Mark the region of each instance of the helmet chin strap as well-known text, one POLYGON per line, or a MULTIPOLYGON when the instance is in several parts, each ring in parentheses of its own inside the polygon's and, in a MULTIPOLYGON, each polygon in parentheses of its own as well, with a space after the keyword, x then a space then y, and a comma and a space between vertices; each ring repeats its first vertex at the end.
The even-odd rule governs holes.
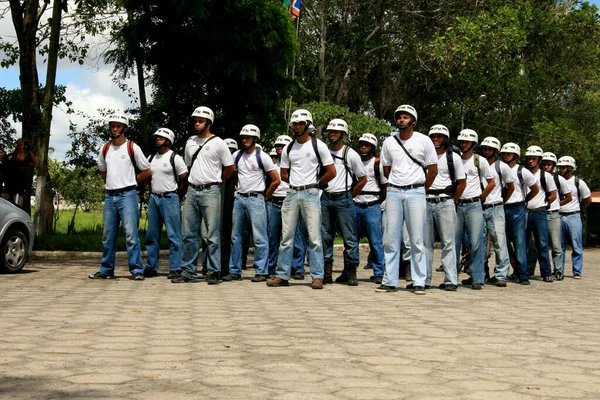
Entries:
POLYGON ((111 137, 112 139, 116 139, 123 135, 125 131, 125 128, 124 128, 116 135, 115 135, 111 133, 111 137))

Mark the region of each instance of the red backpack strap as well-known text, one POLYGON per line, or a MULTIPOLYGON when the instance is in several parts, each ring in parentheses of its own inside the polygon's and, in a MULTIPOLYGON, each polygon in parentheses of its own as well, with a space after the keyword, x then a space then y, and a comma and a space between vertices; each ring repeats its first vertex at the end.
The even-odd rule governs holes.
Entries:
POLYGON ((106 142, 103 146, 102 151, 102 157, 105 159, 109 148, 111 143, 110 142, 106 142))
POLYGON ((128 140, 127 143, 127 147, 129 156, 133 163, 135 163, 134 144, 134 143, 132 140, 128 140))

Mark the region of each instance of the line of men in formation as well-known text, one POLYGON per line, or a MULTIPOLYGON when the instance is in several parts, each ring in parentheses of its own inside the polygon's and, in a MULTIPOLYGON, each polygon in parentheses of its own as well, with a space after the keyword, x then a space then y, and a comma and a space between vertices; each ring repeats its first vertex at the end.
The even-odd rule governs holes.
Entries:
POLYGON ((558 157, 533 145, 526 150, 526 166, 518 163, 521 151, 516 143, 501 144, 495 137, 487 137, 480 143, 476 132, 466 128, 458 134, 459 149, 450 144, 450 131, 443 125, 434 125, 426 136, 414 130, 419 115, 411 105, 401 105, 394 114, 397 130, 383 142, 378 159, 378 138, 367 132, 360 137, 358 153, 343 142, 349 131, 346 121, 334 118, 326 128, 330 146, 316 138, 312 114, 303 108, 294 112, 288 125, 294 137, 279 135, 269 155, 260 150, 260 128, 246 124, 240 132, 241 150, 233 139, 221 139, 210 132, 215 116, 211 109, 199 106, 193 113, 195 134, 188 139, 183 159, 170 149, 175 135, 165 127, 154 132, 157 153, 146 159, 139 147, 124 137, 128 124, 127 116, 118 112, 109 119, 111 141, 105 144, 98 158, 98 168, 107 180, 104 214, 103 252, 100 270, 88 277, 92 279, 114 279, 116 237, 120 221, 125 229, 129 269, 135 281, 157 275, 160 233, 164 223, 170 244, 168 277, 174 283, 197 283, 204 278, 198 274, 198 257, 202 238, 208 285, 241 279, 245 231, 252 231, 256 274, 251 282, 266 282, 269 287, 288 286, 291 277, 303 279, 304 252, 308 253, 313 290, 333 282, 333 242, 337 231, 344 241, 343 272, 335 281, 358 286, 356 274, 359 263, 359 237, 367 236, 370 248, 369 263, 373 267, 377 293, 397 291, 403 245, 410 250, 403 256, 410 259, 411 290, 422 295, 431 285, 435 231, 441 240, 444 280, 440 289, 457 291, 461 246, 469 250, 468 268, 470 277, 461 282, 478 291, 486 281, 505 288, 509 279, 527 285, 538 261, 543 281, 563 280, 567 241, 572 245, 573 278, 581 278, 583 259, 581 211, 591 203, 591 193, 584 181, 572 175, 577 165, 571 156, 558 157), (229 274, 221 277, 221 183, 233 177, 236 181, 229 274), (140 250, 136 185, 151 178, 151 193, 148 208, 147 263, 144 269, 140 250), (496 255, 492 278, 484 269, 488 238, 496 255), (187 186, 181 217, 178 191, 181 182, 187 186), (511 258, 514 272, 509 277, 511 258), (479 145, 481 156, 473 151, 479 145))

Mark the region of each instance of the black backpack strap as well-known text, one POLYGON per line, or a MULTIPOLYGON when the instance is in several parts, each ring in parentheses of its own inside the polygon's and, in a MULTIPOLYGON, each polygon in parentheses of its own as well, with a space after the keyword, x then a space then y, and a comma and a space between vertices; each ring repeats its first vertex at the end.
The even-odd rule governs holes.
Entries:
POLYGON ((267 174, 266 173, 262 160, 261 150, 260 148, 256 148, 255 153, 256 151, 256 155, 257 163, 259 167, 263 172, 263 174, 267 174))
POLYGON ((501 190, 504 186, 503 177, 502 178, 501 164, 500 166, 501 161, 500 160, 496 160, 494 164, 497 174, 499 177, 499 183, 501 190))
POLYGON ((564 200, 564 196, 561 192, 561 187, 559 177, 557 173, 556 172, 553 176, 553 178, 555 185, 557 188, 557 193, 560 200, 564 200))
POLYGON ((175 165, 175 159, 176 153, 174 152, 173 151, 170 157, 170 162, 173 172, 174 178, 176 183, 179 184, 180 180, 179 181, 179 176, 177 173, 177 171, 175 165))
POLYGON ((193 154, 190 166, 190 171, 193 166, 196 159, 198 155, 204 146, 210 141, 215 138, 216 138, 216 135, 214 135, 210 137, 200 146, 199 147, 195 153, 193 154))
POLYGON ((452 193, 453 195, 456 189, 456 177, 454 165, 453 153, 454 153, 451 148, 447 148, 446 151, 446 158, 449 174, 451 181, 452 193))
POLYGON ((243 154, 243 151, 240 150, 236 156, 235 161, 234 159, 234 164, 237 172, 238 169, 238 165, 239 161, 241 158, 243 154))
POLYGON ((548 192, 547 188, 547 184, 546 180, 545 171, 541 169, 540 170, 540 183, 545 195, 547 196, 547 192, 548 192))
POLYGON ((426 172, 426 167, 415 159, 411 155, 407 150, 398 137, 399 136, 394 135, 393 137, 398 143, 401 147, 405 153, 415 164, 420 165, 423 170, 425 174, 426 172))
POLYGON ((378 187, 379 186, 381 185, 381 178, 380 163, 380 159, 376 158, 374 162, 374 173, 378 187))
POLYGON ((574 181, 577 192, 577 197, 576 197, 578 202, 580 202, 580 179, 577 177, 575 177, 574 181))

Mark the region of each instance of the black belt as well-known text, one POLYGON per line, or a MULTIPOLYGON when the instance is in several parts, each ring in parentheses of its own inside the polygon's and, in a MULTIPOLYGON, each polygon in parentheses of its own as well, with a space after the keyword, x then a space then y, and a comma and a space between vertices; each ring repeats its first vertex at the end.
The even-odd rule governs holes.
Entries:
POLYGON ((525 202, 518 202, 514 203, 506 204, 504 206, 505 209, 515 208, 518 207, 525 206, 525 202))
POLYGON ((259 197, 257 196, 264 194, 261 192, 252 192, 244 193, 238 192, 237 194, 242 197, 248 198, 249 197, 259 197))
POLYGON ((285 197, 271 197, 271 199, 267 200, 270 202, 281 205, 285 199, 285 197))
POLYGON ((296 191, 300 191, 310 189, 317 188, 320 186, 316 183, 314 184, 307 185, 301 186, 290 186, 290 188, 296 191))
POLYGON ((503 202, 497 202, 495 203, 481 205, 484 210, 498 206, 503 205, 503 202))
POLYGON ((345 197, 346 197, 350 194, 347 192, 338 192, 334 193, 324 192, 327 197, 332 200, 339 199, 345 197))
POLYGON ((152 195, 156 196, 158 198, 169 198, 171 194, 174 194, 178 192, 174 191, 168 191, 170 192, 158 193, 152 192, 152 195))
POLYGON ((475 197, 467 199, 460 199, 458 202, 458 204, 464 204, 480 202, 480 197, 478 196, 476 197, 475 197))
POLYGON ((527 212, 531 213, 544 211, 545 212, 547 211, 547 207, 545 206, 541 207, 539 207, 535 209, 528 209, 527 212))
POLYGON ((429 203, 434 203, 434 204, 453 199, 450 197, 429 197, 425 200, 429 203))
POLYGON ((190 183, 189 186, 198 191, 204 190, 216 185, 220 185, 220 183, 216 182, 212 182, 214 183, 210 183, 201 185, 195 185, 190 183))
POLYGON ((427 193, 427 194, 436 196, 436 195, 438 196, 442 194, 444 194, 453 195, 453 191, 450 187, 450 189, 430 189, 427 193))
POLYGON ((380 204, 380 201, 378 200, 374 200, 374 201, 359 203, 355 203, 356 206, 360 208, 367 208, 376 205, 380 204))
POLYGON ((118 189, 110 190, 106 190, 106 193, 109 195, 113 195, 122 193, 130 191, 135 189, 136 187, 136 185, 131 185, 133 186, 130 186, 118 189))
POLYGON ((396 185, 392 184, 389 184, 389 186, 395 188, 403 190, 413 189, 417 188, 424 187, 424 184, 417 184, 401 186, 396 185))
POLYGON ((574 211, 572 212, 560 212, 560 215, 563 216, 567 216, 580 213, 580 211, 574 211))
POLYGON ((548 215, 553 215, 551 214, 559 213, 559 211, 557 210, 551 210, 553 211, 548 211, 548 215))

